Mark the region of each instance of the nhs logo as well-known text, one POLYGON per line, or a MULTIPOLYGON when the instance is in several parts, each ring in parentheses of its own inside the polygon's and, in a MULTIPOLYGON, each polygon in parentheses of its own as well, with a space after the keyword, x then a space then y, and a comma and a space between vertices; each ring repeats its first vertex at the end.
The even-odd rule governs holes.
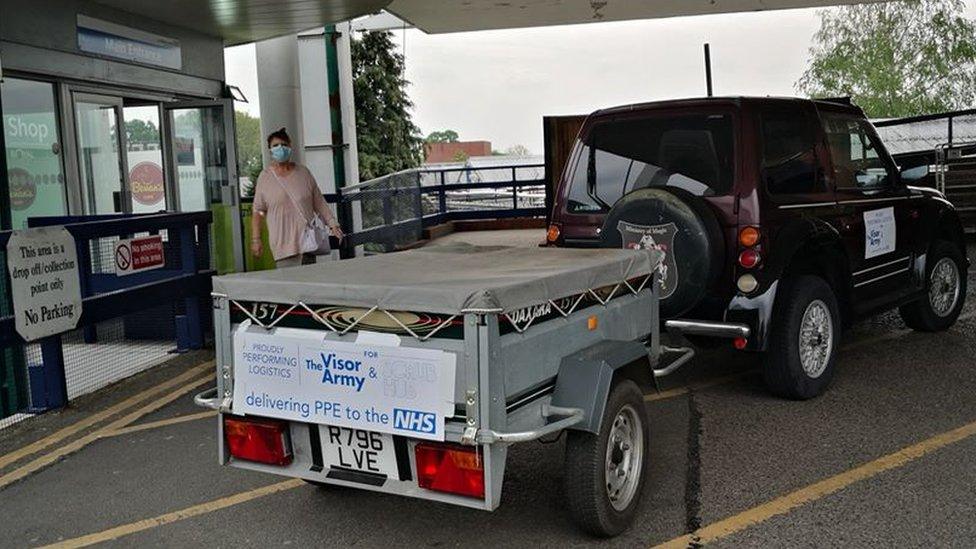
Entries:
POLYGON ((396 429, 433 434, 436 430, 436 415, 433 413, 406 409, 394 408, 394 428, 396 429))

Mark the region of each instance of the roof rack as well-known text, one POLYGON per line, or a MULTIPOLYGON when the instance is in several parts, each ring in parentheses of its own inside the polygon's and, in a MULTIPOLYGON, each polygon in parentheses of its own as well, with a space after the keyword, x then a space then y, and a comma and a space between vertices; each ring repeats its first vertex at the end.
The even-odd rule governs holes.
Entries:
POLYGON ((845 105, 849 106, 853 106, 854 104, 850 96, 845 96, 841 97, 832 97, 814 98, 814 101, 833 103, 845 105))

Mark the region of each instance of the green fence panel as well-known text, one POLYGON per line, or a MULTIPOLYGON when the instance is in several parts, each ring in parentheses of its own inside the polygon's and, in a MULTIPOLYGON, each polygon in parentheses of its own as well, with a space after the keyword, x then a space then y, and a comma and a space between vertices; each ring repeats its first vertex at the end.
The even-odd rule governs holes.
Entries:
POLYGON ((243 202, 240 206, 243 227, 245 247, 245 270, 250 271, 268 270, 275 268, 275 262, 270 250, 266 224, 262 225, 261 237, 263 245, 262 256, 256 257, 251 253, 250 246, 252 230, 252 204, 243 202))
POLYGON ((211 208, 213 216, 212 232, 213 246, 214 267, 220 275, 235 272, 234 249, 234 239, 232 223, 234 212, 234 207, 221 204, 213 204, 211 208))

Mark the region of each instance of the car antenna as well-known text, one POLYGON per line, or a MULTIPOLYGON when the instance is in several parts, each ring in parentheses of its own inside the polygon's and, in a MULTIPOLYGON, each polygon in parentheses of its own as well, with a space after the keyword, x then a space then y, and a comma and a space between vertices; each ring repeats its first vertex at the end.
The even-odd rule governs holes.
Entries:
POLYGON ((707 97, 712 97, 713 95, 712 74, 711 67, 710 44, 705 42, 704 47, 704 59, 706 83, 707 97))

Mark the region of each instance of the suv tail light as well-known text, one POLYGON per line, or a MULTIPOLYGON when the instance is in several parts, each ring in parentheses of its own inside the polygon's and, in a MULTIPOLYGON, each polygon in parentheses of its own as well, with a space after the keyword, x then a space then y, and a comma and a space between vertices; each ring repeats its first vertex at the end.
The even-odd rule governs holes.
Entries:
POLYGON ((224 434, 231 456, 244 460, 274 465, 282 466, 290 464, 292 460, 292 454, 287 440, 288 426, 285 422, 275 420, 224 416, 224 434))
POLYGON ((484 469, 482 456, 477 448, 446 444, 418 443, 415 448, 415 454, 418 477, 418 484, 421 488, 471 497, 484 498, 484 469))
POLYGON ((739 237, 739 244, 743 247, 750 248, 758 244, 761 239, 761 234, 758 228, 750 226, 747 226, 740 230, 739 237))
POLYGON ((555 224, 551 224, 548 228, 547 233, 547 243, 555 243, 558 239, 560 235, 560 230, 559 226, 555 224))
POLYGON ((750 248, 742 251, 739 255, 738 261, 741 266, 747 269, 751 269, 757 266, 761 261, 761 254, 754 249, 750 248))

